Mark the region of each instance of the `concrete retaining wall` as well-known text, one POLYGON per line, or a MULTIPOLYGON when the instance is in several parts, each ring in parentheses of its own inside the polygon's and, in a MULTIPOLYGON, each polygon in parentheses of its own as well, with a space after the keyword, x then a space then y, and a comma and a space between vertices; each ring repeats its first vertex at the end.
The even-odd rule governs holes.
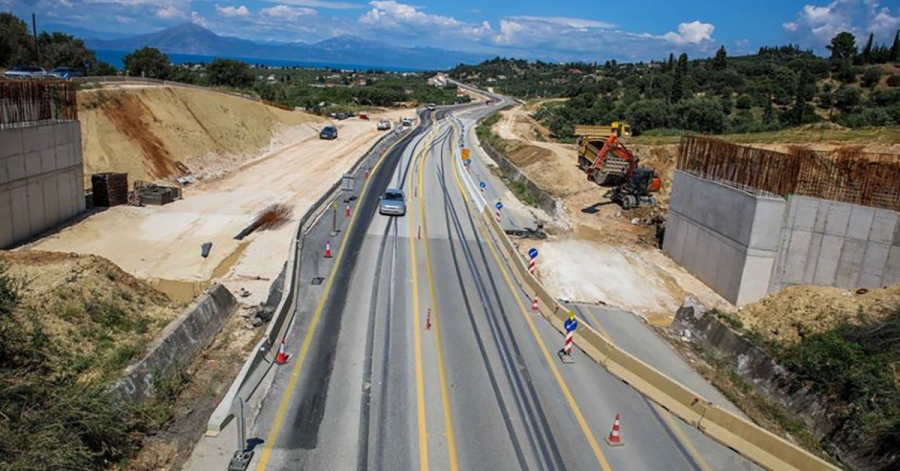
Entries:
POLYGON ((808 285, 874 288, 900 282, 900 214, 894 211, 794 195, 788 201, 749 193, 718 182, 703 179, 676 170, 663 249, 666 254, 735 305, 741 306, 793 285, 808 285))
POLYGON ((669 256, 733 304, 742 305, 759 299, 768 293, 778 252, 786 203, 780 199, 754 195, 717 182, 702 179, 681 171, 675 171, 663 250, 669 256))
POLYGON ((238 303, 228 290, 219 284, 215 284, 177 319, 170 323, 157 337, 146 356, 139 362, 128 367, 123 378, 115 385, 115 390, 124 397, 134 402, 140 401, 153 396, 153 375, 167 375, 173 373, 177 368, 187 366, 201 350, 208 346, 236 309, 238 303))
POLYGON ((777 269, 774 276, 771 292, 775 292, 792 285, 815 285, 853 288, 857 287, 876 288, 900 282, 900 214, 894 211, 807 197, 795 196, 790 199, 788 213, 783 227, 777 269))
POLYGON ((488 142, 481 142, 480 144, 487 154, 492 158, 511 180, 525 185, 526 191, 537 201, 537 205, 548 214, 556 214, 557 204, 555 199, 531 180, 514 164, 504 155, 496 150, 488 142))
POLYGON ((35 235, 75 216, 85 210, 80 122, 72 121, 0 130, 0 222, 0 250, 22 242, 35 235))

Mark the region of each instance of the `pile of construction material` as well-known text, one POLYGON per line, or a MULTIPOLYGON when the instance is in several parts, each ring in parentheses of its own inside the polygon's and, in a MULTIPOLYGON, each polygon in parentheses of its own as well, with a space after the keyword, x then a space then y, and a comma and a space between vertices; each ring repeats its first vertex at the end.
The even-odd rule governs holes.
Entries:
POLYGON ((171 203, 182 198, 182 193, 181 188, 177 187, 164 186, 142 181, 135 181, 134 190, 128 203, 136 206, 151 205, 163 205, 171 203))
POLYGON ((128 203, 128 192, 127 173, 100 173, 91 175, 93 205, 96 207, 110 207, 128 203))

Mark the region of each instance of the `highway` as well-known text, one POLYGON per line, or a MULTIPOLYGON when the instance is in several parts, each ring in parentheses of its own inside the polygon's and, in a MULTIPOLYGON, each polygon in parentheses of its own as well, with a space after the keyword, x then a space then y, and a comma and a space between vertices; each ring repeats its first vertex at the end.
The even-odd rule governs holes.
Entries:
MULTIPOLYGON (((354 208, 355 215, 318 304, 307 319, 300 319, 288 334, 292 361, 278 368, 250 435, 262 440, 250 468, 261 470, 686 470, 757 470, 756 466, 657 407, 575 349, 574 364, 562 364, 556 354, 564 338, 538 314, 531 312, 531 302, 519 289, 466 189, 454 159, 462 129, 445 116, 452 111, 467 125, 490 110, 479 107, 423 113, 422 127, 383 156, 354 208), (378 196, 389 186, 402 188, 407 196, 407 214, 401 218, 377 215, 378 196), (623 447, 610 447, 605 441, 617 413, 621 415, 623 447)), ((651 341, 638 323, 577 306, 578 316, 620 339, 623 346, 647 349, 651 341)), ((654 360, 680 370, 673 377, 695 375, 690 381, 705 383, 679 360, 663 357, 654 360)))

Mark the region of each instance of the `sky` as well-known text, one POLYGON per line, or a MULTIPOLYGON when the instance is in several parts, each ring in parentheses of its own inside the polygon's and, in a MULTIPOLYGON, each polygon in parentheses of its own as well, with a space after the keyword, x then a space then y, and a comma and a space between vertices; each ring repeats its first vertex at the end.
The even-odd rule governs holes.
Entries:
POLYGON ((805 0, 629 0, 625 1, 585 0, 518 1, 507 0, 249 0, 0 0, 0 11, 11 11, 24 19, 36 12, 39 22, 127 36, 147 33, 190 21, 223 36, 233 36, 256 41, 314 42, 345 34, 407 46, 426 46, 551 61, 598 60, 636 61, 665 58, 670 53, 686 52, 692 57, 712 55, 721 45, 732 55, 754 53, 759 47, 792 43, 825 55, 827 42, 840 31, 851 31, 863 43, 871 31, 877 42, 891 42, 900 25, 900 0, 805 0))

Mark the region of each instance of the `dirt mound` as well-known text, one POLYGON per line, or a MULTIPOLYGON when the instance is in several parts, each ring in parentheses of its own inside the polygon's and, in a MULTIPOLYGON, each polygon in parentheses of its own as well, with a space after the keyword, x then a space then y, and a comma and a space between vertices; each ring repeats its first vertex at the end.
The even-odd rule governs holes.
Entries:
POLYGON ((882 319, 900 307, 900 283, 887 287, 858 293, 839 288, 804 286, 791 287, 740 309, 737 314, 745 328, 757 331, 769 338, 787 344, 793 344, 800 340, 803 336, 832 329, 843 322, 857 323, 867 317, 871 319, 882 319))
POLYGON ((146 344, 176 316, 181 307, 145 283, 133 277, 108 260, 97 256, 35 251, 19 252, 0 252, 0 263, 7 265, 9 275, 23 282, 21 308, 13 316, 21 316, 20 322, 38 321, 54 346, 52 351, 57 357, 54 362, 61 368, 75 369, 82 380, 99 379, 111 379, 133 360, 141 355, 146 344))
POLYGON ((322 120, 311 115, 283 110, 240 98, 210 91, 180 88, 146 87, 85 90, 78 93, 79 113, 82 128, 85 180, 89 187, 90 174, 102 172, 127 172, 130 180, 167 181, 188 172, 203 174, 207 166, 223 166, 233 168, 259 155, 291 129, 322 120), (176 161, 186 165, 186 171, 176 161))

